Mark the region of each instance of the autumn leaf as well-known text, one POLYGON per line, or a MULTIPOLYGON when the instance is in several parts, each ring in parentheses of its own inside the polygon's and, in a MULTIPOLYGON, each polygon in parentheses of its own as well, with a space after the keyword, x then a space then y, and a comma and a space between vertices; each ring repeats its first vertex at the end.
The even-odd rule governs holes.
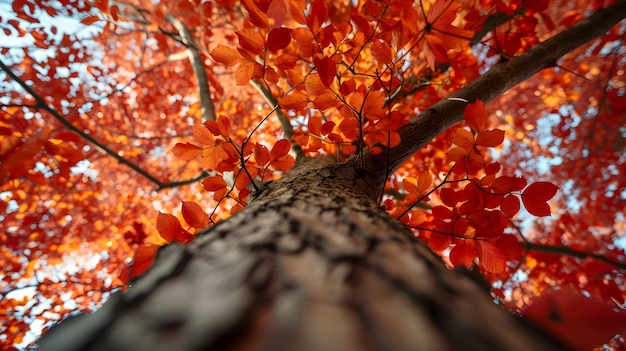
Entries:
POLYGON ((483 240, 478 241, 479 250, 479 254, 480 266, 489 272, 498 274, 503 272, 506 267, 506 258, 502 251, 498 247, 491 243, 487 241, 483 240))
MULTIPOLYGON (((276 51, 284 48, 288 46, 291 41, 291 29, 287 28, 275 28, 270 31, 268 35, 267 41, 267 45, 268 49, 272 51, 276 51)), ((280 1, 274 1, 277 2, 282 2, 280 1)))
POLYGON ((131 281, 134 278, 144 273, 153 263, 157 252, 160 247, 159 245, 149 244, 143 244, 145 245, 138 246, 134 254, 133 259, 129 265, 123 269, 120 273, 118 277, 122 282, 127 283, 131 281))
POLYGON ((192 132, 195 139, 196 140, 200 143, 207 146, 210 146, 215 144, 215 138, 211 132, 207 127, 202 124, 195 124, 192 128, 192 132))
POLYGON ((261 167, 266 167, 270 162, 270 153, 268 149, 263 145, 259 143, 254 144, 254 157, 257 164, 261 167))
POLYGON ((215 199, 220 199, 226 194, 228 190, 227 188, 227 184, 222 176, 213 176, 205 178, 202 182, 203 188, 207 191, 216 193, 214 195, 215 199))
POLYGON ((500 203, 500 208, 504 214, 505 215, 510 218, 512 218, 520 209, 520 204, 519 200, 516 196, 512 195, 509 195, 505 196, 501 204, 500 203))
POLYGON ((292 156, 288 154, 291 148, 291 143, 285 139, 281 139, 275 143, 270 152, 270 163, 273 168, 280 171, 286 171, 292 168, 295 164, 295 160, 292 156))
POLYGON ((465 120, 470 127, 476 131, 482 131, 486 126, 487 117, 487 113, 481 100, 476 100, 476 103, 468 103, 464 111, 464 116, 465 120))
POLYGON ((530 185, 522 192, 521 197, 523 203, 527 211, 533 215, 541 217, 550 215, 550 207, 547 203, 556 193, 559 187, 549 182, 537 182, 530 185))
POLYGON ((174 242, 185 243, 189 241, 193 237, 190 233, 183 229, 178 218, 170 214, 159 212, 156 224, 157 230, 162 238, 169 243, 174 242))
POLYGON ((183 201, 182 206, 181 212, 184 219, 190 226, 196 229, 204 229, 208 224, 209 220, 208 216, 204 211, 200 205, 195 202, 191 201, 183 201))
POLYGON ((183 160, 188 161, 192 160, 197 157, 201 154, 202 150, 201 148, 193 144, 188 142, 184 143, 176 143, 172 150, 171 150, 174 155, 179 158, 183 160))
POLYGON ((460 50, 473 35, 473 31, 460 28, 453 25, 459 11, 461 4, 453 0, 436 0, 428 12, 426 19, 427 25, 425 39, 427 44, 424 48, 429 67, 434 70, 436 61, 443 62, 448 62, 447 52, 450 50, 460 50))
POLYGON ((217 62, 221 63, 227 66, 233 66, 239 62, 242 58, 240 54, 235 50, 226 46, 220 44, 212 50, 210 54, 213 59, 217 62))
POLYGON ((301 92, 297 91, 293 91, 288 94, 284 96, 280 99, 279 104, 283 109, 291 110, 295 110, 297 111, 303 109, 309 102, 309 97, 305 94, 301 92))
POLYGON ((451 250, 449 255, 450 261, 455 267, 464 266, 462 267, 470 268, 472 267, 477 256, 477 249, 476 244, 474 240, 459 240, 456 244, 451 250))
POLYGON ((479 132, 476 139, 476 145, 488 147, 494 147, 499 145, 503 143, 505 135, 504 131, 500 129, 495 129, 491 130, 484 130, 479 132))

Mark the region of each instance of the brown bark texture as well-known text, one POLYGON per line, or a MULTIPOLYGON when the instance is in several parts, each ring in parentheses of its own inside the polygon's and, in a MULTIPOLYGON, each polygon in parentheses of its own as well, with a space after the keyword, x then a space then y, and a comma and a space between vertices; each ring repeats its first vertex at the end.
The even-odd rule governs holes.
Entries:
POLYGON ((387 214, 362 187, 367 176, 348 163, 312 169, 304 167, 295 170, 279 181, 269 183, 247 208, 202 233, 188 246, 168 245, 159 252, 154 266, 125 292, 116 294, 97 313, 72 318, 47 333, 40 342, 39 350, 147 350, 547 350, 560 350, 559 345, 493 303, 488 292, 475 281, 462 273, 450 270, 424 245, 413 237, 409 230, 387 214))

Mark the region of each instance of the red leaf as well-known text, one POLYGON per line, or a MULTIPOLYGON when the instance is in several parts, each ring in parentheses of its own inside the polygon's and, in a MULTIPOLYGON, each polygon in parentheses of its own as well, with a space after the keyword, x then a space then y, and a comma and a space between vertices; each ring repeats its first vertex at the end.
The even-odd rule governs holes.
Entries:
POLYGON ((471 268, 473 266, 477 251, 476 245, 474 240, 460 240, 451 250, 449 255, 450 261, 455 267, 463 266, 467 268, 471 268))
POLYGON ((275 169, 281 171, 286 171, 292 168, 295 164, 295 160, 292 156, 288 154, 291 148, 291 144, 287 139, 283 139, 276 142, 271 151, 271 166, 275 169))
POLYGON ((324 0, 314 0, 311 4, 309 13, 307 17, 307 24, 313 33, 317 33, 321 27, 322 24, 327 20, 328 16, 328 8, 324 0))
POLYGON ((520 204, 519 200, 516 196, 512 195, 508 194, 510 195, 505 196, 501 204, 500 203, 500 208, 504 215, 510 218, 512 218, 520 209, 520 204))
POLYGON ((466 121, 470 127, 477 131, 481 131, 486 127, 487 114, 482 101, 477 99, 475 103, 471 103, 467 105, 464 112, 464 116, 466 121))
POLYGON ((450 207, 454 207, 458 202, 458 195, 456 191, 454 189, 450 188, 442 188, 440 192, 440 198, 444 204, 445 205, 450 207))
POLYGON ((85 25, 90 25, 100 20, 101 19, 97 16, 90 16, 81 20, 81 23, 85 25))
POLYGON ((559 187, 549 182, 537 182, 528 186, 521 195, 522 201, 527 211, 536 216, 549 216, 551 212, 550 207, 547 203, 556 193, 559 187))
POLYGON ((159 212, 157 219, 157 225, 156 223, 157 230, 162 238, 169 243, 174 242, 182 233, 183 229, 177 217, 172 215, 159 212))
POLYGON ((207 191, 215 193, 214 198, 218 200, 222 198, 226 194, 228 190, 227 188, 227 184, 221 176, 214 176, 205 178, 202 182, 203 188, 207 191))
POLYGON ((202 150, 201 148, 188 142, 186 143, 177 143, 171 150, 174 155, 182 160, 189 161, 199 156, 202 150))
POLYGON ((274 159, 282 156, 288 153, 291 149, 291 143, 286 139, 282 139, 277 141, 274 145, 271 150, 271 155, 272 159, 274 159))
POLYGON ((192 227, 198 229, 202 229, 207 227, 209 220, 208 216, 204 211, 200 205, 195 202, 191 201, 183 201, 182 208, 182 215, 186 222, 192 227))
POLYGON ((313 61, 316 68, 319 74, 320 79, 325 86, 328 87, 332 84, 333 81, 336 76, 336 64, 334 60, 330 57, 324 57, 320 59, 314 57, 313 61))
MULTIPOLYGON (((268 35, 267 42, 267 46, 270 51, 276 51, 283 48, 287 47, 291 41, 291 29, 287 28, 277 28, 271 30, 268 35)), ((281 2, 279 1, 273 1, 276 2, 281 2)))
POLYGON ((496 246, 488 241, 480 240, 479 243, 480 250, 479 251, 480 266, 484 268, 487 271, 493 273, 501 273, 505 270, 506 266, 506 258, 500 249, 496 246))
POLYGON ((371 52, 373 57, 378 61, 379 65, 391 64, 393 58, 392 53, 391 46, 386 41, 378 40, 373 40, 371 47, 371 52))
POLYGON ((601 302, 567 290, 553 290, 543 294, 532 302, 530 306, 523 312, 523 316, 544 330, 555 336, 575 350, 588 350, 606 343, 618 333, 626 333, 626 313, 616 311, 609 306, 601 302))
POLYGON ((256 163, 261 167, 265 167, 269 164, 270 160, 270 154, 268 148, 263 145, 257 142, 254 146, 254 155, 256 163))
POLYGON ((134 255, 133 260, 129 265, 129 266, 122 270, 122 271, 118 277, 122 282, 128 283, 129 281, 145 272, 153 263, 156 255, 160 246, 152 244, 146 244, 138 247, 137 248, 134 255))
POLYGON ((503 130, 497 129, 492 129, 494 130, 480 131, 477 136, 476 143, 478 145, 489 147, 494 147, 500 145, 504 140, 505 134, 503 130))

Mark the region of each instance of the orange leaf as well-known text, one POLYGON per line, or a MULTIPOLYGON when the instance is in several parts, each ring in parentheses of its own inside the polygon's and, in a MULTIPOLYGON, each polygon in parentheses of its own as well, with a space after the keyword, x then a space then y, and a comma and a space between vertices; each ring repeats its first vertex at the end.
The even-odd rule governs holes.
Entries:
POLYGON ((552 290, 544 293, 532 302, 530 306, 523 311, 523 316, 544 330, 555 336, 575 350, 589 350, 608 342, 618 333, 626 333, 626 314, 615 310, 609 306, 599 301, 568 290, 552 290))
POLYGON ((211 132, 205 125, 201 124, 195 124, 192 128, 192 132, 195 139, 199 142, 204 145, 211 146, 215 144, 215 138, 211 132))
POLYGON ((271 151, 271 166, 275 169, 281 171, 286 171, 292 168, 295 164, 295 160, 292 156, 288 154, 291 149, 291 144, 287 139, 283 139, 276 142, 271 151))
POLYGON ((537 182, 530 185, 522 192, 521 197, 525 207, 528 212, 536 216, 550 216, 550 207, 547 203, 556 193, 559 187, 549 182, 537 182))
POLYGON ((81 20, 80 22, 85 25, 90 25, 100 20, 101 19, 97 16, 90 16, 81 20))
POLYGON ((317 116, 311 116, 308 121, 307 126, 309 133, 316 136, 321 136, 322 122, 321 117, 317 116))
POLYGON ((284 2, 287 0, 273 0, 269 5, 267 9, 267 15, 268 23, 272 29, 279 28, 281 27, 286 17, 287 9, 287 4, 284 2))
POLYGON ((236 71, 235 78, 237 85, 245 85, 249 83, 253 79, 263 78, 263 67, 255 61, 249 60, 242 60, 239 66, 236 71))
POLYGON ((287 154, 280 157, 276 159, 271 162, 271 166, 275 169, 281 171, 287 171, 292 168, 295 164, 296 162, 292 155, 287 154))
POLYGON ((298 111, 304 109, 309 102, 308 96, 301 92, 295 90, 287 95, 283 96, 280 100, 279 105, 284 109, 290 109, 298 111))
POLYGON ((267 18, 264 12, 260 10, 258 6, 256 5, 254 0, 241 0, 240 2, 247 12, 247 16, 250 21, 251 22, 258 27, 263 28, 268 28, 267 18))
POLYGON ((363 107, 361 111, 364 117, 368 119, 374 120, 386 117, 384 108, 386 95, 384 91, 372 91, 366 98, 363 104, 363 107))
POLYGON ((176 241, 176 239, 180 237, 183 229, 177 217, 170 214, 159 212, 159 214, 157 217, 157 225, 156 223, 157 230, 162 238, 169 243, 176 241))
POLYGON ((323 83, 321 78, 319 74, 310 74, 305 77, 304 84, 305 88, 308 93, 313 96, 317 96, 323 94, 329 90, 327 86, 323 83))
POLYGON ((229 118, 223 115, 219 115, 217 120, 217 124, 219 132, 220 135, 226 138, 229 138, 229 136, 232 130, 231 123, 229 118))
POLYGON ((250 53, 254 55, 258 54, 262 52, 265 46, 264 39, 259 32, 250 28, 245 28, 236 32, 239 42, 240 47, 244 49, 250 53))
POLYGON ((208 224, 209 220, 208 215, 204 211, 200 205, 195 202, 191 201, 183 201, 182 208, 182 215, 186 222, 192 227, 197 229, 201 229, 205 228, 208 224))
POLYGON ((324 0, 315 0, 310 4, 311 8, 309 13, 307 17, 307 24, 313 33, 317 33, 321 27, 322 24, 327 20, 328 16, 328 8, 324 0))
POLYGON ((189 161, 199 156, 202 150, 201 148, 188 142, 186 143, 176 143, 172 150, 171 150, 174 155, 182 160, 189 161))
POLYGON ((207 191, 215 193, 213 198, 220 199, 225 195, 228 190, 227 188, 227 184, 221 176, 214 176, 205 178, 202 182, 203 188, 207 191))
POLYGON ((505 131, 498 129, 491 129, 493 130, 481 131, 479 132, 476 139, 476 144, 479 145, 489 147, 494 147, 500 145, 504 141, 505 131))
POLYGON ((233 66, 239 62, 241 58, 241 56, 237 51, 233 49, 220 44, 215 48, 211 51, 210 55, 215 61, 226 65, 227 66, 233 66))
POLYGON ((452 143, 466 150, 470 150, 474 145, 475 141, 474 136, 471 132, 464 128, 458 128, 453 131, 452 137, 452 143))
POLYGON ((475 103, 471 103, 466 106, 464 113, 464 117, 468 125, 472 128, 477 131, 481 131, 485 128, 487 119, 487 114, 482 101, 477 99, 475 103))
POLYGON ((138 247, 135 252, 132 262, 122 271, 118 277, 122 282, 127 283, 134 278, 144 273, 153 263, 156 255, 160 246, 152 244, 146 244, 138 247))

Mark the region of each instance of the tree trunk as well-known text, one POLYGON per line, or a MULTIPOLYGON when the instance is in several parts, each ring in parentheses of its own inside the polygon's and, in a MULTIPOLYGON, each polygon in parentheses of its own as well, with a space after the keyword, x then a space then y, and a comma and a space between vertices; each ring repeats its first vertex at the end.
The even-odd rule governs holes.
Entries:
POLYGON ((124 293, 117 293, 96 313, 73 318, 52 329, 40 342, 40 350, 274 350, 560 350, 557 344, 516 317, 494 305, 487 291, 466 275, 446 268, 438 257, 411 235, 410 231, 382 210, 368 193, 368 176, 349 163, 315 168, 299 167, 279 181, 269 183, 248 207, 199 235, 189 246, 168 245, 160 251, 153 267, 124 293))

